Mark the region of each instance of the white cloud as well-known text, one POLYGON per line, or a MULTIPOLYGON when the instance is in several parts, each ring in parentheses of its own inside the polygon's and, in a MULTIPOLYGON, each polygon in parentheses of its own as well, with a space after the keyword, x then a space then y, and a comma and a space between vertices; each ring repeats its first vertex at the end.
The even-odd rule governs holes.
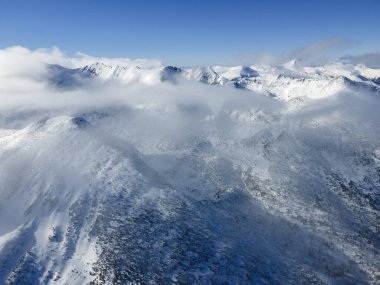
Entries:
MULTIPOLYGON (((98 58, 81 53, 77 53, 75 57, 69 57, 64 54, 56 47, 45 49, 40 49, 32 50, 19 46, 15 46, 2 49, 0 49, 0 95, 6 94, 7 100, 11 97, 17 94, 38 92, 36 93, 49 93, 53 92, 47 85, 46 78, 49 71, 46 65, 55 64, 70 68, 79 68, 93 63, 100 62, 105 64, 127 66, 139 66, 145 68, 156 67, 161 66, 161 62, 157 60, 139 59, 134 60, 126 58, 98 58)), ((154 78, 147 78, 146 80, 154 81, 154 78)))
POLYGON ((69 57, 63 54, 56 46, 49 49, 42 49, 30 50, 24 47, 18 46, 14 46, 3 49, 0 49, 0 76, 22 76, 33 77, 35 78, 42 74, 46 71, 46 64, 57 64, 71 68, 77 68, 98 62, 111 65, 119 65, 128 67, 133 66, 139 66, 144 68, 157 67, 162 65, 159 60, 140 59, 118 58, 108 58, 100 57, 102 58, 95 57, 81 53, 77 53, 75 57, 69 57))
POLYGON ((248 64, 257 63, 262 64, 279 65, 287 62, 294 59, 298 60, 299 64, 306 65, 318 65, 322 64, 331 59, 335 57, 336 53, 339 53, 356 44, 354 41, 342 38, 331 38, 325 39, 319 41, 313 42, 301 48, 292 51, 287 53, 283 53, 253 52, 248 52, 242 53, 238 56, 238 60, 243 61, 248 64))
MULTIPOLYGON (((89 109, 104 108, 108 106, 122 106, 137 110, 150 110, 146 114, 152 112, 163 112, 176 109, 180 110, 180 118, 169 118, 167 124, 173 123, 174 120, 179 120, 182 124, 191 125, 196 130, 198 122, 214 116, 218 113, 219 119, 224 122, 219 114, 226 114, 235 110, 248 113, 250 108, 266 110, 272 110, 278 108, 278 113, 285 111, 287 106, 275 100, 250 92, 245 92, 227 87, 215 87, 179 79, 176 85, 165 82, 157 82, 156 74, 153 73, 147 77, 145 84, 133 81, 127 86, 118 81, 91 80, 91 83, 69 91, 63 92, 53 87, 43 80, 47 73, 44 63, 79 66, 83 63, 101 60, 111 63, 134 64, 138 63, 156 67, 160 62, 147 60, 113 59, 96 58, 80 54, 76 57, 66 57, 58 48, 31 50, 21 47, 11 47, 0 51, 0 116, 5 117, 13 114, 18 110, 28 111, 41 110, 46 113, 54 113, 68 115, 84 112, 89 109), (147 84, 155 81, 156 85, 147 84)), ((292 54, 306 57, 310 54, 338 45, 341 41, 331 41, 310 45, 292 54)), ((378 105, 370 103, 367 108, 378 105)), ((349 104, 343 100, 338 104, 349 104)), ((314 105, 315 109, 322 105, 314 105)), ((141 121, 147 120, 141 117, 141 121)), ((353 101, 358 100, 355 96, 353 101)))

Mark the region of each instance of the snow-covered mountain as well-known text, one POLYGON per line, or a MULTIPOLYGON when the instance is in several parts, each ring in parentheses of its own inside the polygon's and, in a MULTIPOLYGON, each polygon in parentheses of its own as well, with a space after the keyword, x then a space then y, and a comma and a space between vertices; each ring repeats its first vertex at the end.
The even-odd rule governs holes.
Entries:
MULTIPOLYGON (((126 84, 139 82, 150 85, 158 84, 164 81, 176 82, 179 77, 212 85, 231 86, 256 92, 283 100, 289 100, 301 97, 310 97, 314 98, 327 96, 342 91, 354 89, 370 90, 380 94, 380 69, 372 69, 359 65, 346 64, 339 62, 333 62, 325 66, 315 67, 304 67, 299 65, 295 59, 278 67, 257 65, 251 66, 221 67, 223 66, 187 68, 169 66, 150 68, 130 67, 115 65, 109 65, 99 62, 77 69, 72 69, 70 74, 67 69, 63 68, 61 73, 57 72, 53 73, 52 81, 61 84, 68 81, 68 77, 72 77, 73 85, 77 85, 76 77, 85 77, 93 76, 106 80, 117 79, 126 84)), ((50 68, 58 70, 57 65, 50 68)))
POLYGON ((254 66, 181 68, 172 66, 150 67, 113 65, 99 62, 76 68, 48 65, 46 70, 28 81, 35 80, 25 90, 7 83, 10 78, 26 81, 18 75, 0 77, 2 83, 0 117, 0 284, 380 284, 380 117, 379 70, 337 62, 318 67, 305 67, 293 61, 281 66, 254 66))

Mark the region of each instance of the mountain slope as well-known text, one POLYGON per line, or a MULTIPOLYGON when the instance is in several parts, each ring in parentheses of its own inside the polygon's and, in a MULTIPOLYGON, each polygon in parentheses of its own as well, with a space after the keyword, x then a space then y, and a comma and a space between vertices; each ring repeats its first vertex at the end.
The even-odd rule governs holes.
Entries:
POLYGON ((354 70, 349 66, 342 76, 331 75, 333 69, 322 75, 299 66, 290 71, 283 67, 246 67, 198 69, 194 72, 173 67, 129 69, 138 79, 131 80, 126 70, 101 66, 93 72, 81 69, 68 70, 54 67, 54 77, 63 70, 67 79, 81 82, 71 88, 55 88, 56 80, 50 81, 45 99, 51 104, 32 104, 27 96, 37 96, 29 92, 22 98, 29 104, 2 106, 0 114, 0 210, 0 222, 0 284, 14 284, 377 284, 380 279, 380 162, 379 95, 364 79, 353 79, 354 70), (234 81, 244 85, 237 89, 232 88, 234 81), (89 82, 101 83, 91 90, 89 82), (203 78, 206 84, 193 83, 203 78), (264 93, 249 92, 261 88, 264 93), (102 77, 102 67, 109 76, 102 77), (190 73, 190 80, 182 80, 190 73))

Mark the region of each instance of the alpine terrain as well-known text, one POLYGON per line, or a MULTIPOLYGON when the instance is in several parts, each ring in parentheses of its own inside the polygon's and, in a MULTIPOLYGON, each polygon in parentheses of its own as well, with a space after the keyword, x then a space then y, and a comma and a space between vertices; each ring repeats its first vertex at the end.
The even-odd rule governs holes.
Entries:
POLYGON ((0 284, 341 284, 380 284, 380 70, 336 60, 321 66, 307 66, 296 60, 277 66, 262 65, 227 67, 219 66, 197 67, 179 67, 133 61, 117 63, 103 59, 81 62, 22 58, 14 61, 9 56, 7 68, 0 71, 0 284))

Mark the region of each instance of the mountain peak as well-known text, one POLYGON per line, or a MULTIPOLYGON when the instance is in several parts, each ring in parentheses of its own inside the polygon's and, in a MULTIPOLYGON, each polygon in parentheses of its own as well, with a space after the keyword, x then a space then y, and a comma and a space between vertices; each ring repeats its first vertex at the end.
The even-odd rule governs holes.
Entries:
POLYGON ((293 59, 289 61, 283 64, 282 63, 282 67, 283 67, 290 70, 294 70, 299 68, 299 61, 297 59, 293 59))

